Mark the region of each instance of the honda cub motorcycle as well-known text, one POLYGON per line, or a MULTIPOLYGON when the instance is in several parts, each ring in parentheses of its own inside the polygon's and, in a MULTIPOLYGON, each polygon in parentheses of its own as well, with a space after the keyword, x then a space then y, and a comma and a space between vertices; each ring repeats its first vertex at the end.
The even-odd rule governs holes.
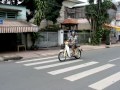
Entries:
POLYGON ((68 59, 66 58, 73 58, 74 57, 76 59, 80 59, 81 57, 81 53, 82 49, 80 49, 80 46, 76 46, 75 51, 74 53, 73 51, 69 46, 69 41, 65 41, 65 45, 63 50, 59 50, 61 51, 59 52, 58 57, 59 61, 64 61, 68 59))

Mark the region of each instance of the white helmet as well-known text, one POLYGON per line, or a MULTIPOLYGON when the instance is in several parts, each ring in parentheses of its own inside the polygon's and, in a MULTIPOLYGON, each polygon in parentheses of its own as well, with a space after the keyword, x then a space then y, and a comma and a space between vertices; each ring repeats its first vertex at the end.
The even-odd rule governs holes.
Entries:
POLYGON ((75 35, 75 31, 72 31, 71 34, 74 35, 75 35))

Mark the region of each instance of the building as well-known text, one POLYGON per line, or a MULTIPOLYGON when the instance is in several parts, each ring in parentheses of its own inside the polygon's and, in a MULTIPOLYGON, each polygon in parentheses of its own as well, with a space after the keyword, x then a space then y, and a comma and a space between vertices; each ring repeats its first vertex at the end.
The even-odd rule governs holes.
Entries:
MULTIPOLYGON (((117 6, 116 18, 117 19, 113 21, 113 24, 120 27, 120 3, 118 3, 117 6)), ((116 34, 117 40, 119 40, 120 42, 120 31, 117 31, 116 29, 116 34)))
POLYGON ((26 7, 21 6, 5 5, 1 4, 0 7, 0 43, 1 41, 0 47, 0 51, 11 51, 19 49, 19 47, 30 48, 32 44, 30 37, 30 35, 32 32, 36 32, 38 31, 38 27, 37 26, 30 23, 27 23, 26 20, 26 7))
MULTIPOLYGON (((57 20, 57 24, 61 24, 64 20, 65 18, 66 20, 65 15, 65 8, 67 7, 71 8, 75 5, 81 3, 85 2, 84 1, 76 0, 64 0, 62 4, 62 6, 60 12, 60 16, 57 20)), ((43 28, 46 27, 48 24, 51 25, 54 23, 52 21, 42 20, 40 26, 40 28, 43 28)))
POLYGON ((80 30, 87 30, 91 28, 89 23, 88 22, 88 21, 85 16, 85 4, 84 6, 85 1, 79 0, 80 1, 71 0, 67 0, 63 2, 63 5, 60 12, 60 18, 59 16, 58 21, 59 25, 61 23, 66 19, 70 17, 70 18, 74 18, 78 20, 79 23, 78 28, 80 30), (79 6, 76 6, 77 5, 79 6))

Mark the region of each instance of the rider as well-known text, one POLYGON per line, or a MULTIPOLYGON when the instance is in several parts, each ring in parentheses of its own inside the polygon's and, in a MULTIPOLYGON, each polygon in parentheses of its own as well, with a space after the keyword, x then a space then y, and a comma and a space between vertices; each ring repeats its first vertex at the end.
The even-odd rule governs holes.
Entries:
POLYGON ((70 43, 70 45, 73 51, 73 55, 75 55, 75 50, 77 46, 76 47, 77 41, 77 36, 74 30, 71 32, 71 34, 68 39, 68 40, 70 43))

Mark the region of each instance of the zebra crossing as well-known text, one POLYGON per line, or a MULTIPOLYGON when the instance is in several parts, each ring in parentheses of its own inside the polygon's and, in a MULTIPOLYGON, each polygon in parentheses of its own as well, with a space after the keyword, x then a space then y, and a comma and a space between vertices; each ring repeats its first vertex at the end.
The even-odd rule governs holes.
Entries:
MULTIPOLYGON (((117 65, 107 63, 102 65, 100 65, 100 63, 96 61, 90 61, 84 62, 84 60, 80 59, 76 60, 72 60, 64 62, 59 62, 57 58, 57 56, 53 56, 51 57, 41 58, 28 60, 20 61, 16 62, 16 64, 21 64, 27 67, 34 67, 32 68, 39 71, 42 70, 47 69, 49 70, 49 68, 53 68, 54 70, 47 71, 46 73, 50 75, 57 76, 57 75, 61 75, 67 73, 71 71, 77 70, 82 68, 91 67, 89 66, 99 65, 97 66, 96 66, 82 72, 73 73, 72 75, 66 76, 62 76, 65 77, 61 79, 72 82, 79 81, 82 79, 87 77, 90 76, 95 75, 93 74, 103 73, 110 69, 115 67, 117 65), (57 67, 59 66, 59 70, 58 67, 56 70, 56 66, 57 67), (61 69, 61 66, 65 66, 63 67, 61 69)), ((88 87, 96 90, 102 90, 120 81, 120 73, 119 71, 115 73, 112 73, 114 74, 107 77, 103 78, 99 81, 94 82, 90 85, 88 85, 88 87)))

